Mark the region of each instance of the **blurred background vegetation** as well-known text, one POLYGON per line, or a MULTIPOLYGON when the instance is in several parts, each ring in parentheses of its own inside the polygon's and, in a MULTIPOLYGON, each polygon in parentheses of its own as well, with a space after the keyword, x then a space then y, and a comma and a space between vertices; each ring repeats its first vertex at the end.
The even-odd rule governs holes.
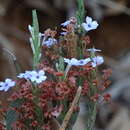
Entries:
MULTIPOLYGON (((97 30, 89 33, 91 39, 91 43, 95 45, 95 47, 101 49, 103 54, 105 58, 105 66, 112 68, 113 74, 111 78, 112 82, 111 86, 108 90, 112 95, 112 100, 111 104, 104 105, 98 106, 101 108, 97 117, 96 130, 130 130, 130 118, 129 114, 130 102, 130 1, 128 0, 84 0, 85 5, 86 9, 86 15, 91 16, 98 21, 100 25, 97 30)), ((45 29, 50 28, 54 29, 57 25, 58 26, 70 17, 75 15, 75 12, 77 8, 76 0, 0 0, 0 53, 1 51, 0 60, 0 81, 7 77, 14 78, 16 73, 15 67, 12 59, 15 54, 17 60, 21 66, 22 70, 26 70, 31 68, 32 62, 32 53, 30 48, 29 39, 28 25, 32 23, 31 13, 33 9, 37 9, 40 26, 40 31, 44 32, 45 29)), ((82 108, 78 122, 74 130, 84 130, 83 126, 85 109, 84 100, 81 103, 82 108)), ((0 93, 2 96, 1 101, 7 97, 8 93, 4 94, 0 93)))

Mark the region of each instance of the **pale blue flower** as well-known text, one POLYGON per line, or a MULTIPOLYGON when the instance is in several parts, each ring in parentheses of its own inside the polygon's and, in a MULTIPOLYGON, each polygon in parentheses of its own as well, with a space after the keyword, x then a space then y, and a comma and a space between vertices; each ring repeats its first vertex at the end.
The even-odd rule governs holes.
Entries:
POLYGON ((93 58, 92 59, 92 67, 96 67, 97 65, 101 65, 104 61, 103 57, 101 56, 97 56, 93 58))
POLYGON ((87 49, 87 51, 92 52, 101 52, 101 50, 100 49, 90 48, 91 49, 87 49))
POLYGON ((15 86, 16 82, 15 84, 15 81, 10 80, 12 79, 7 78, 6 80, 5 78, 5 82, 0 82, 0 91, 5 91, 5 92, 9 90, 11 87, 15 86))
POLYGON ((90 62, 92 60, 89 58, 77 60, 76 58, 72 58, 70 59, 64 58, 64 62, 67 63, 68 63, 68 64, 65 71, 65 77, 66 77, 69 70, 70 70, 71 66, 83 66, 90 62))
POLYGON ((72 58, 70 59, 64 58, 64 62, 68 63, 68 65, 73 66, 71 65, 76 66, 81 66, 85 65, 92 60, 89 58, 77 60, 76 58, 72 58))
POLYGON ((98 25, 97 21, 92 21, 92 18, 87 16, 86 19, 86 23, 82 23, 82 27, 88 32, 88 31, 93 30, 97 28, 99 24, 98 25))
POLYGON ((32 72, 32 76, 30 78, 31 81, 37 83, 37 84, 41 83, 46 80, 47 76, 46 78, 45 73, 43 70, 41 70, 37 72, 36 71, 32 72))
POLYGON ((35 70, 31 71, 25 71, 25 73, 24 78, 27 79, 31 79, 32 77, 36 72, 35 70))
POLYGON ((63 27, 65 27, 71 23, 71 22, 72 21, 68 20, 61 24, 63 27))
POLYGON ((45 45, 49 47, 57 43, 57 40, 54 38, 48 38, 48 39, 43 41, 42 45, 45 45))
POLYGON ((70 59, 64 58, 64 62, 67 63, 68 63, 68 65, 72 66, 73 65, 77 65, 78 61, 76 58, 72 58, 70 59))
POLYGON ((37 84, 41 83, 46 80, 47 76, 46 78, 45 73, 43 70, 36 71, 34 70, 32 71, 27 71, 24 73, 19 74, 17 77, 20 78, 24 78, 33 82, 37 83, 37 84))

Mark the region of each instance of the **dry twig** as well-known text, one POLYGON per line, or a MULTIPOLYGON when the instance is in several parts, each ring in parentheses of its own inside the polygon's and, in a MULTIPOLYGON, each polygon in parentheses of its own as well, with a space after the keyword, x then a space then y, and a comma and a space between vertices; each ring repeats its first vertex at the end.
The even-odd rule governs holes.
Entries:
POLYGON ((78 89, 75 97, 70 108, 65 117, 61 126, 59 130, 65 130, 70 119, 72 115, 74 108, 78 102, 81 94, 82 89, 80 85, 78 89))

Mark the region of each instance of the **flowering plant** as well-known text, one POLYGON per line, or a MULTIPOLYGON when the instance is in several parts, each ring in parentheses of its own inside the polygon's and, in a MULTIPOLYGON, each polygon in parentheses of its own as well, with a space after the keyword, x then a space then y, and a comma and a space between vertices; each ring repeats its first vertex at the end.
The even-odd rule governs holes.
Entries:
POLYGON ((25 73, 21 73, 17 76, 17 80, 13 81, 10 79, 6 79, 5 82, 0 82, 0 91, 8 91, 9 89, 13 89, 13 92, 9 100, 11 102, 8 108, 4 108, 0 111, 3 115, 3 120, 5 117, 5 122, 0 122, 0 129, 3 130, 43 130, 71 130, 77 118, 77 115, 80 109, 78 103, 81 96, 86 98, 87 108, 88 109, 87 116, 87 122, 86 126, 87 130, 92 130, 95 120, 97 111, 96 107, 99 99, 102 100, 108 100, 110 97, 110 95, 102 95, 102 91, 110 84, 108 78, 110 75, 107 70, 102 71, 104 72, 102 78, 98 78, 97 74, 98 72, 98 66, 102 64, 104 60, 102 56, 96 54, 102 50, 87 47, 91 46, 87 32, 95 29, 98 27, 98 23, 96 21, 92 21, 92 17, 86 17, 86 22, 84 23, 73 17, 61 24, 61 31, 60 33, 55 30, 47 29, 43 34, 39 32, 39 27, 36 12, 34 9, 33 14, 33 26, 29 25, 29 30, 31 35, 30 42, 33 54, 33 70, 25 71, 25 73))

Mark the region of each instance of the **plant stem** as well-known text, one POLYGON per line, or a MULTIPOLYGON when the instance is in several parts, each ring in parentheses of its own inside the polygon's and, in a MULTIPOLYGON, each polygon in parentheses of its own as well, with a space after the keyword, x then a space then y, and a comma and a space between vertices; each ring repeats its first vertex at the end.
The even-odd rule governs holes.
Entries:
POLYGON ((37 65, 40 61, 41 55, 41 33, 39 31, 39 27, 37 15, 36 10, 33 10, 32 13, 33 20, 33 24, 31 27, 29 24, 29 30, 31 34, 30 43, 31 41, 31 46, 33 53, 33 68, 35 69, 37 65))
POLYGON ((79 25, 81 25, 83 22, 85 15, 85 9, 84 4, 84 0, 77 0, 78 8, 77 13, 76 11, 76 16, 78 24, 79 25))
MULTIPOLYGON (((87 117, 87 129, 85 130, 92 130, 95 123, 96 116, 97 112, 97 100, 96 102, 89 100, 87 104, 87 110, 88 108, 87 117)), ((93 70, 92 69, 91 76, 92 74, 90 81, 90 92, 89 97, 94 96, 98 91, 97 87, 95 85, 94 86, 92 81, 96 79, 97 75, 97 68, 93 70)), ((95 57, 95 53, 93 52, 91 52, 90 55, 91 58, 95 57)))
POLYGON ((96 105, 97 107, 97 103, 95 102, 90 101, 88 104, 87 110, 88 108, 87 117, 87 126, 86 124, 87 129, 85 130, 92 130, 93 127, 95 122, 97 112, 96 105))

